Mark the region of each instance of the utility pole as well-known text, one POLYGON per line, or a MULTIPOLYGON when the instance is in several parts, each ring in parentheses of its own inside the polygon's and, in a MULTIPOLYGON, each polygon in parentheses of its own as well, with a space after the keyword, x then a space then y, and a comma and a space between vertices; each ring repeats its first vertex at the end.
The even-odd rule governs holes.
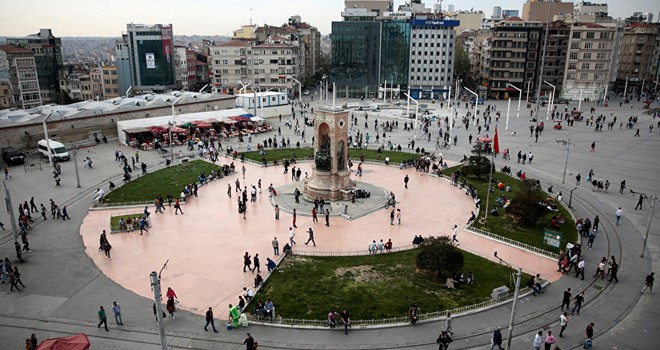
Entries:
POLYGON ((566 140, 556 140, 557 143, 562 143, 566 150, 567 151, 565 160, 565 164, 563 173, 562 184, 566 183, 565 182, 566 173, 570 150, 570 145, 574 145, 571 141, 570 139, 566 140))
POLYGON ((15 243, 18 243, 18 229, 16 225, 16 221, 13 209, 14 208, 11 199, 10 193, 5 181, 3 181, 3 183, 5 190, 5 200, 7 208, 7 211, 9 215, 9 219, 11 224, 14 237, 15 243))
MULTIPOLYGON (((507 338, 507 344, 505 349, 511 349, 512 336, 515 319, 516 306, 519 296, 520 286, 520 282, 522 278, 522 269, 519 267, 517 271, 513 302, 512 303, 512 307, 509 324, 507 338)), ((498 259, 500 263, 506 265, 513 270, 513 266, 511 265, 500 257, 499 258, 498 254, 496 250, 493 255, 498 259)))
POLYGON ((649 198, 645 193, 632 191, 629 191, 633 194, 639 194, 649 199, 650 203, 650 208, 649 219, 647 224, 645 236, 642 250, 640 256, 642 258, 644 258, 644 255, 651 226, 654 212, 655 202, 657 199, 657 195, 651 195, 649 198))
POLYGON ((161 305, 161 298, 162 298, 160 286, 161 274, 164 269, 166 269, 169 260, 167 260, 158 274, 154 270, 150 274, 151 287, 154 293, 154 304, 156 308, 155 311, 158 324, 159 328, 159 336, 162 350, 168 350, 163 319, 162 315, 163 313, 161 305))
POLYGON ((77 184, 77 188, 81 188, 79 172, 78 168, 77 157, 77 153, 78 147, 79 146, 75 145, 72 152, 73 156, 74 167, 76 176, 77 184))
POLYGON ((545 59, 547 48, 547 43, 549 34, 550 16, 552 4, 551 1, 548 5, 545 33, 543 48, 543 53, 541 57, 541 63, 539 71, 539 80, 537 88, 536 109, 536 116, 537 122, 539 119, 538 117, 540 101, 541 87, 543 83, 543 75, 544 69, 545 59))

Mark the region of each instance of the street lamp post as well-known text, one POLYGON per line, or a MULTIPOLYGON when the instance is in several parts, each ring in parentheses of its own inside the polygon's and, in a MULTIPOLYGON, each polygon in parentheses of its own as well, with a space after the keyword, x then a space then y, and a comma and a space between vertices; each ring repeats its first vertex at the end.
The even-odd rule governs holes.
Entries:
POLYGON ((650 202, 650 209, 648 222, 647 224, 643 246, 640 256, 642 258, 644 258, 644 255, 651 226, 654 212, 655 202, 657 199, 657 195, 651 195, 649 198, 645 193, 632 191, 629 191, 633 194, 639 194, 643 196, 648 198, 650 202))
POLYGON ((511 98, 509 98, 508 101, 507 108, 506 121, 505 126, 505 130, 508 131, 509 129, 509 116, 510 110, 511 98))
POLYGON ((478 124, 477 123, 477 111, 479 98, 478 94, 471 90, 466 87, 463 88, 472 94, 475 95, 475 99, 474 116, 474 125, 478 124))
POLYGON ((171 130, 174 125, 176 125, 175 120, 176 115, 175 108, 175 104, 179 102, 184 96, 183 95, 179 97, 173 102, 171 106, 172 116, 172 121, 168 123, 168 131, 170 154, 170 162, 174 163, 173 162, 173 145, 172 132, 171 130))
POLYGON ((551 84, 548 82, 544 80, 543 81, 544 83, 552 87, 553 89, 552 93, 548 102, 549 103, 548 108, 548 113, 546 117, 546 121, 549 120, 550 110, 551 112, 552 107, 554 104, 555 93, 556 89, 555 85, 551 84))
POLYGON ((164 269, 166 269, 169 260, 167 260, 158 274, 155 270, 150 273, 150 279, 151 287, 154 293, 154 304, 156 317, 159 328, 159 337, 162 350, 168 350, 165 331, 162 314, 163 312, 161 306, 161 301, 162 297, 161 292, 161 274, 164 269))
POLYGON ((296 79, 292 77, 291 78, 292 80, 298 84, 299 96, 299 101, 303 102, 302 101, 302 97, 301 82, 300 82, 296 79))
MULTIPOLYGON (((522 89, 515 86, 509 83, 506 85, 515 89, 519 92, 518 106, 516 118, 519 118, 520 112, 521 101, 522 93, 522 89)), ((507 122, 508 124, 508 121, 507 122)), ((508 131, 508 128, 507 129, 508 131)))
POLYGON ((6 182, 2 181, 5 189, 5 203, 6 201, 7 210, 14 237, 15 244, 18 244, 19 232, 16 224, 17 220, 15 219, 14 208, 11 198, 9 189, 6 185, 6 182))
POLYGON ((77 183, 77 188, 81 188, 79 172, 78 168, 77 157, 77 153, 78 147, 79 146, 75 145, 72 151, 73 157, 74 166, 77 183))
MULTIPOLYGON (((517 271, 516 279, 516 283, 514 293, 514 297, 512 303, 512 307, 509 324, 507 336, 507 344, 505 349, 511 349, 511 346, 513 330, 515 320, 516 306, 519 298, 520 284, 522 277, 522 269, 519 267, 517 271)), ((497 251, 495 251, 494 256, 498 259, 500 263, 502 263, 506 265, 513 270, 513 266, 498 256, 497 251)))
POLYGON ((418 127, 418 120, 419 106, 419 102, 412 98, 409 94, 405 93, 403 94, 408 98, 408 103, 411 101, 415 103, 416 104, 415 117, 415 130, 414 135, 416 135, 418 127))
POLYGON ((581 111, 581 106, 583 94, 583 90, 581 87, 580 92, 578 106, 578 111, 581 111))
POLYGON ((566 140, 556 140, 557 143, 562 143, 567 151, 565 160, 565 164, 563 173, 562 184, 565 183, 565 179, 566 175, 568 160, 569 159, 570 147, 572 144, 570 139, 566 140))
POLYGON ((53 112, 51 111, 48 116, 44 118, 43 122, 43 126, 46 142, 48 154, 49 163, 52 167, 53 165, 52 152, 46 124, 47 120, 51 117, 53 112))

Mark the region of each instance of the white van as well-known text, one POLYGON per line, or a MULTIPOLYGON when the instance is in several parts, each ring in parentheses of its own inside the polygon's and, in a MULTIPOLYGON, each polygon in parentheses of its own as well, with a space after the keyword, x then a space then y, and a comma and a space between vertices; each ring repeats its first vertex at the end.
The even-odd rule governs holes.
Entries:
POLYGON ((52 158, 58 161, 65 161, 70 159, 69 154, 65 146, 61 143, 56 141, 50 140, 49 139, 47 144, 46 139, 41 139, 43 140, 38 141, 38 150, 40 154, 44 157, 48 158, 48 145, 50 145, 52 158))

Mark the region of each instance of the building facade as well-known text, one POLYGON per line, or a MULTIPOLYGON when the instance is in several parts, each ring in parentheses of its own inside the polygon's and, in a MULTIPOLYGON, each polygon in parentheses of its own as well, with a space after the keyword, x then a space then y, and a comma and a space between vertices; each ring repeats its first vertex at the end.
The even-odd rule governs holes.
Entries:
POLYGON ((33 51, 27 48, 15 45, 0 45, 0 79, 9 83, 12 102, 11 107, 26 109, 42 106, 41 91, 37 65, 33 51))
POLYGON ((411 39, 411 29, 409 20, 390 20, 382 22, 381 43, 380 82, 389 86, 403 88, 408 86, 409 82, 409 74, 410 60, 409 62, 411 39))
MULTIPOLYGON (((555 86, 555 99, 557 99, 563 87, 565 69, 568 52, 568 41, 571 27, 566 22, 560 21, 554 21, 549 24, 548 35, 543 72, 543 80, 555 86)), ((547 84, 542 84, 542 95, 547 95, 552 91, 552 87, 547 84)), ((545 29, 542 32, 541 46, 545 41, 545 29)), ((539 59, 539 68, 541 61, 539 59)))
POLYGON ((524 21, 516 17, 501 21, 493 30, 493 36, 490 49, 490 70, 488 87, 490 98, 503 99, 518 95, 518 91, 507 86, 511 84, 523 90, 526 83, 529 87, 533 92, 537 82, 537 71, 541 48, 541 34, 543 27, 539 21, 524 21))
POLYGON ((598 100, 603 98, 606 87, 609 83, 614 58, 616 31, 616 27, 608 27, 594 23, 574 23, 571 27, 568 45, 568 56, 565 69, 562 93, 563 98, 574 100, 583 99, 598 100))
POLYGON ((422 16, 418 16, 411 21, 410 74, 409 85, 412 98, 419 98, 432 99, 447 92, 452 83, 455 52, 455 28, 460 24, 456 20, 427 19, 422 16))
POLYGON ((640 88, 643 80, 654 81, 655 74, 651 73, 651 68, 658 63, 654 63, 658 32, 658 24, 638 23, 629 24, 625 29, 623 39, 621 53, 621 58, 617 75, 617 87, 621 88, 625 86, 625 81, 628 80, 629 92, 631 87, 640 88))
POLYGON ((554 16, 565 14, 573 14, 574 6, 573 2, 562 2, 558 0, 529 0, 523 4, 522 19, 526 21, 537 21, 543 24, 547 23, 553 20, 554 16))
POLYGON ((36 65, 39 76, 40 98, 44 103, 54 103, 58 101, 59 83, 58 84, 59 72, 63 67, 61 38, 55 37, 50 29, 40 29, 39 33, 34 34, 23 37, 7 37, 6 43, 12 45, 17 45, 29 49, 33 52, 36 65))
POLYGON ((127 24, 127 40, 131 70, 131 76, 133 89, 145 92, 161 92, 170 91, 176 88, 174 49, 173 46, 173 31, 171 23, 167 25, 157 24, 153 25, 133 24, 127 24))
POLYGON ((124 34, 122 38, 116 42, 115 47, 114 60, 115 58, 115 64, 117 68, 118 80, 119 84, 120 96, 124 96, 133 83, 131 82, 133 81, 131 73, 130 52, 128 45, 128 35, 124 34))

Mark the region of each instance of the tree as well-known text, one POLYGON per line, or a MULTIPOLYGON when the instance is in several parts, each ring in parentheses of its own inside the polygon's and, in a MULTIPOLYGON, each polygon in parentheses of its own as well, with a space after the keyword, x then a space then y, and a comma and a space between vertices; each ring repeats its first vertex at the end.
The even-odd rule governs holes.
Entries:
POLYGON ((472 155, 468 158, 467 163, 463 168, 465 175, 476 178, 482 178, 490 174, 490 170, 491 164, 490 160, 485 156, 487 148, 487 143, 477 142, 473 147, 472 152, 471 150, 472 155))
POLYGON ((469 56, 467 52, 461 43, 457 41, 456 44, 454 64, 454 71, 457 77, 461 79, 465 82, 467 82, 470 75, 470 70, 471 68, 470 63, 469 56))
POLYGON ((437 273, 436 274, 440 280, 444 273, 453 274, 462 268, 464 263, 463 253, 459 249, 452 245, 449 237, 444 236, 438 237, 429 237, 424 240, 421 245, 421 250, 416 258, 416 265, 418 269, 437 273))
POLYGON ((539 220, 547 214, 547 208, 540 203, 544 200, 545 196, 536 180, 527 179, 521 182, 520 187, 520 192, 516 193, 512 198, 510 207, 507 210, 507 212, 517 218, 522 225, 529 226, 535 225, 539 220))

